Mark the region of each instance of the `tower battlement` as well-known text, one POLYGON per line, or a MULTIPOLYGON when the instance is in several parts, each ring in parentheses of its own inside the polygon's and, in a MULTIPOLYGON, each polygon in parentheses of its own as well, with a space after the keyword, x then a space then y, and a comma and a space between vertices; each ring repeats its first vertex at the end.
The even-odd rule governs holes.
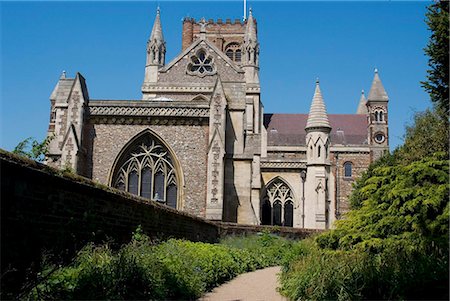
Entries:
MULTIPOLYGON (((192 43, 194 41, 199 38, 202 26, 204 25, 207 39, 213 42, 223 52, 230 43, 236 43, 240 46, 243 42, 247 21, 243 21, 240 19, 220 19, 215 20, 211 19, 203 19, 197 20, 194 18, 186 17, 183 19, 182 40, 182 50, 188 48, 192 43)), ((256 19, 255 21, 254 20, 256 26, 256 19)))

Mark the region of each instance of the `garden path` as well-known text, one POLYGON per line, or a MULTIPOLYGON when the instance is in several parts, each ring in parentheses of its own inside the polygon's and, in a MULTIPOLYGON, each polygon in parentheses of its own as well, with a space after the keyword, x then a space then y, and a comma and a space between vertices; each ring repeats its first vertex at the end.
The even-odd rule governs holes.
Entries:
POLYGON ((279 274, 281 267, 277 266, 263 269, 240 275, 228 282, 216 288, 211 292, 204 295, 199 301, 285 301, 287 299, 279 294, 276 290, 278 286, 278 278, 277 274, 279 274))

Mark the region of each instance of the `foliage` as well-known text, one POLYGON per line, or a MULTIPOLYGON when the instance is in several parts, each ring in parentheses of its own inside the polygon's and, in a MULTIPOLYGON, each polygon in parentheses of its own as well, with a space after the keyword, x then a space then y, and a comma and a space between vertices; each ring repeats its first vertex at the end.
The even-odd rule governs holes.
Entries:
POLYGON ((19 155, 24 156, 33 160, 40 162, 44 161, 45 156, 48 152, 48 149, 50 142, 53 138, 51 135, 41 142, 37 141, 33 137, 29 137, 22 141, 18 143, 18 144, 12 152, 19 155))
POLYGON ((437 0, 428 7, 427 17, 426 22, 431 33, 431 35, 427 47, 424 49, 429 58, 428 64, 430 68, 427 72, 427 81, 422 82, 422 85, 429 94, 431 99, 439 113, 444 117, 443 119, 448 120, 449 116, 449 1, 445 0, 437 0))
POLYGON ((449 187, 449 162, 444 154, 440 153, 405 166, 398 163, 402 156, 389 156, 371 167, 368 172, 356 185, 356 189, 351 198, 355 208, 347 214, 346 219, 338 222, 335 229, 317 236, 303 256, 292 262, 285 264, 282 280, 282 292, 293 299, 409 299, 448 299, 448 275, 449 187))
MULTIPOLYGON (((226 239, 220 244, 212 244, 172 239, 159 244, 152 244, 139 227, 133 234, 133 241, 114 252, 107 245, 101 246, 87 245, 78 255, 76 259, 71 265, 59 268, 42 281, 32 292, 28 298, 33 299, 150 299, 154 300, 175 299, 196 299, 208 290, 242 273, 277 264, 286 258, 282 256, 296 249, 291 247, 294 243, 281 238, 264 234, 260 236, 238 237, 226 239)), ((41 273, 46 276, 53 267, 49 267, 41 273)))
POLYGON ((425 110, 427 111, 415 113, 413 125, 406 127, 406 131, 404 144, 397 149, 395 154, 396 156, 402 164, 407 164, 421 159, 425 157, 431 156, 435 153, 440 152, 444 152, 448 158, 449 150, 449 125, 448 120, 442 119, 435 111, 425 110))

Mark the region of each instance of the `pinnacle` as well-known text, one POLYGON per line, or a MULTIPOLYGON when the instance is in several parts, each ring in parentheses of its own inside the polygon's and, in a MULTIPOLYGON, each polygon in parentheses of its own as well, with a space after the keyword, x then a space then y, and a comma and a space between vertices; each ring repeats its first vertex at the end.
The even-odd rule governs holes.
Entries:
POLYGON ((366 114, 368 113, 366 103, 367 101, 365 97, 364 90, 361 91, 361 96, 357 110, 356 114, 366 114))
POLYGON ((388 96, 386 92, 379 76, 378 69, 374 69, 374 77, 371 88, 369 92, 368 101, 388 101, 388 96))
POLYGON ((163 36, 161 23, 160 16, 160 10, 159 6, 158 6, 154 23, 151 34, 150 40, 164 41, 164 37, 163 36))
POLYGON ((312 128, 331 128, 329 123, 325 105, 321 92, 319 82, 317 78, 316 83, 315 92, 313 98, 305 129, 312 128))
POLYGON ((257 40, 256 25, 255 27, 254 19, 252 14, 252 10, 250 7, 249 16, 247 20, 247 24, 245 32, 244 41, 247 42, 256 42, 257 40))

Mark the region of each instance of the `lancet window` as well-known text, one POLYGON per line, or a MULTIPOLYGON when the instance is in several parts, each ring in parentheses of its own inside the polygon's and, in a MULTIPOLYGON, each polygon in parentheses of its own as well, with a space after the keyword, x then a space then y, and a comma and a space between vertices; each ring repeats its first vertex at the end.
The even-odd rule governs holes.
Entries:
POLYGON ((266 187, 265 192, 262 198, 261 207, 261 224, 266 225, 273 225, 293 227, 294 200, 293 195, 291 190, 287 184, 281 179, 278 178, 273 181, 266 187))
POLYGON ((112 186, 118 189, 123 190, 136 195, 163 203, 173 208, 177 208, 178 188, 176 171, 174 167, 173 160, 167 148, 149 133, 138 139, 130 146, 127 149, 119 160, 113 177, 112 186))

